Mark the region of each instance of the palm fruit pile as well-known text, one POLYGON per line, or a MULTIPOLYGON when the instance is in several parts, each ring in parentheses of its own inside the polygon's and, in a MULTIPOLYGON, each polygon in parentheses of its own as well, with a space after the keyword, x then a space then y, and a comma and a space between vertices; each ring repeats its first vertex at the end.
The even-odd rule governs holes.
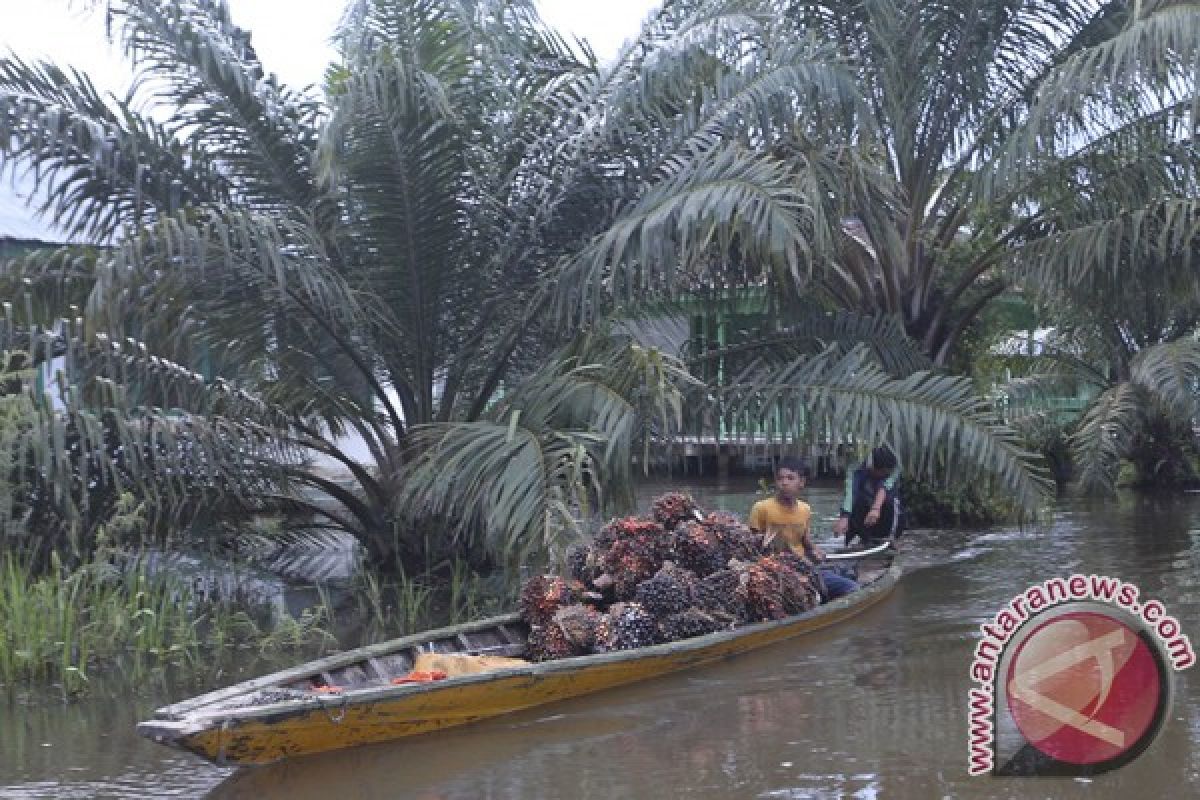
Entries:
POLYGON ((588 545, 577 545, 566 554, 566 577, 546 575, 530 578, 521 589, 519 609, 529 627, 528 656, 536 661, 629 649, 685 639, 756 622, 778 619, 810 609, 819 603, 820 576, 807 560, 788 551, 778 552, 779 542, 767 543, 732 514, 718 513, 701 516, 689 495, 671 492, 654 500, 651 517, 630 517, 613 520, 602 528, 588 545))
POLYGON ((655 500, 652 505, 652 513, 654 520, 667 529, 671 529, 683 521, 694 519, 697 515, 697 508, 690 495, 676 492, 662 495, 655 500))

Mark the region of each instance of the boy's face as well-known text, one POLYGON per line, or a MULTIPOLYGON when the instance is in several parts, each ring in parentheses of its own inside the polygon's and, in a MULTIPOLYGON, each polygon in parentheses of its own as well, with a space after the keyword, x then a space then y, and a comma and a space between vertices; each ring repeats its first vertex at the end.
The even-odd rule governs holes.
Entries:
POLYGON ((785 468, 779 468, 776 473, 776 489, 779 494, 786 497, 795 498, 803 488, 805 484, 805 477, 800 473, 791 469, 785 468))

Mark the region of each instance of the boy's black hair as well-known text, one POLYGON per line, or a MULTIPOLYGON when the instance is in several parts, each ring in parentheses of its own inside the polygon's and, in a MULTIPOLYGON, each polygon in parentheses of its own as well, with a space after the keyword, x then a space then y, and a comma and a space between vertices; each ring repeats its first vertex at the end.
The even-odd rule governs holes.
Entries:
POLYGON ((870 455, 867 462, 868 468, 879 469, 894 469, 897 465, 897 459, 894 453, 886 446, 881 446, 874 449, 870 455))
POLYGON ((805 478, 809 477, 809 469, 807 463, 800 458, 793 456, 785 456, 778 461, 776 465, 776 472, 781 469, 787 469, 792 471, 805 478))

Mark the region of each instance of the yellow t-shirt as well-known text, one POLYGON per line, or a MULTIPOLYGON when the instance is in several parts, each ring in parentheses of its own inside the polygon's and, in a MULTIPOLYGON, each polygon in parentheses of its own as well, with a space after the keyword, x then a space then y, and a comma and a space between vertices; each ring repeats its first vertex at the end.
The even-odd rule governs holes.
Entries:
POLYGON ((798 501, 791 507, 785 506, 775 497, 755 503, 750 513, 749 522, 750 528, 775 535, 785 542, 792 551, 802 556, 806 555, 803 549, 803 539, 810 529, 811 507, 806 503, 798 501))

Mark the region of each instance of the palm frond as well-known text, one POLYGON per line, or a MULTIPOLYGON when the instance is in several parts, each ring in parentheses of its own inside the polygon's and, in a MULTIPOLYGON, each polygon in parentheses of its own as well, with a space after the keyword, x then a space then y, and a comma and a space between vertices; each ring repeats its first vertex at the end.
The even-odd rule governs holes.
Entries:
POLYGON ((817 355, 834 343, 847 352, 860 345, 867 347, 876 361, 890 374, 897 377, 933 368, 929 358, 907 334, 901 321, 890 315, 869 315, 844 311, 809 314, 779 330, 759 334, 750 342, 688 354, 687 360, 691 365, 736 357, 740 360, 759 360, 763 364, 781 365, 794 362, 801 355, 817 355))
POLYGON ((114 0, 107 5, 110 18, 118 21, 125 50, 141 73, 142 86, 164 86, 157 95, 178 107, 177 124, 224 166, 241 199, 261 209, 289 213, 294 209, 323 216, 326 200, 314 174, 317 123, 321 115, 321 106, 313 99, 287 89, 265 73, 251 44, 250 34, 234 25, 225 0, 201 0, 189 3, 162 3, 155 0, 114 0))
POLYGON ((1161 343, 1140 351, 1132 361, 1130 380, 1161 400, 1164 408, 1168 409, 1178 418, 1189 421, 1197 415, 1200 386, 1200 342, 1193 336, 1187 336, 1177 340, 1161 343))
POLYGON ((766 264, 771 277, 786 285, 804 285, 811 270, 809 245, 812 217, 805 197, 796 192, 785 164, 753 155, 737 146, 727 146, 694 162, 674 164, 672 175, 650 189, 565 266, 557 282, 559 312, 570 319, 591 320, 610 302, 628 304, 646 293, 675 294, 685 278, 698 279, 694 271, 712 266, 709 259, 738 250, 748 262, 766 264))
POLYGON ((361 548, 354 538, 341 531, 307 528, 272 531, 259 527, 237 536, 229 544, 229 548, 237 555, 289 580, 310 583, 325 583, 345 580, 356 574, 362 558, 361 548))
POLYGON ((37 211, 70 236, 107 244, 120 232, 133 229, 184 207, 220 202, 229 198, 229 184, 205 149, 176 136, 173 130, 133 110, 127 102, 103 97, 85 74, 46 63, 27 63, 14 55, 0 60, 0 170, 29 177, 40 191, 37 211))
POLYGON ((1072 457, 1077 467, 1080 485, 1086 491, 1096 493, 1111 493, 1115 488, 1121 461, 1128 453, 1140 423, 1146 398, 1141 388, 1129 383, 1122 383, 1103 392, 1088 409, 1071 438, 1072 457))
POLYGON ((720 402, 718 413, 755 418, 772 435, 829 435, 833 441, 847 434, 868 442, 887 442, 902 458, 906 472, 919 479, 940 476, 951 482, 970 481, 986 476, 1024 511, 1035 513, 1047 496, 1048 481, 1034 457, 1024 450, 1016 433, 991 412, 985 399, 977 396, 969 379, 921 371, 900 379, 889 376, 861 346, 844 355, 836 346, 815 357, 799 359, 783 369, 747 370, 730 386, 714 391, 720 402))
MULTIPOLYGON (((407 49, 385 43, 340 84, 332 119, 323 137, 323 162, 338 165, 339 181, 356 216, 356 246, 374 257, 350 272, 351 281, 370 289, 386 312, 375 334, 387 350, 393 380, 413 388, 432 384, 435 367, 460 343, 445 335, 451 328, 445 314, 429 316, 431 307, 449 307, 448 297, 458 292, 469 293, 486 285, 468 261, 470 222, 464 204, 467 162, 459 108, 466 104, 455 86, 466 76, 468 51, 449 41, 453 30, 427 22, 405 35, 416 40, 407 49)), ((433 419, 432 398, 412 388, 409 393, 417 400, 404 409, 413 422, 433 419)))
POLYGON ((506 559, 546 551, 581 534, 576 515, 591 507, 591 497, 602 495, 601 477, 595 472, 598 452, 607 445, 600 436, 581 432, 537 432, 521 425, 518 411, 508 422, 484 421, 438 425, 413 429, 412 441, 424 450, 395 500, 396 513, 415 522, 441 519, 457 541, 481 543, 486 551, 506 559))
POLYGON ((683 394, 701 385, 676 358, 602 329, 579 334, 569 345, 556 352, 548 365, 529 377, 497 407, 495 419, 519 411, 527 423, 539 428, 562 430, 584 430, 599 433, 606 443, 602 465, 610 497, 604 503, 615 508, 631 503, 630 455, 637 444, 642 445, 642 464, 650 462, 650 448, 658 442, 671 440, 681 429, 683 394))
POLYGON ((320 229, 290 219, 226 209, 219 212, 182 214, 170 217, 130 238, 100 264, 85 315, 90 329, 121 339, 129 333, 155 341, 153 352, 193 363, 206 360, 210 371, 220 366, 270 400, 305 416, 316 412, 334 421, 348 409, 345 401, 356 393, 373 395, 386 412, 395 431, 403 430, 403 422, 375 371, 375 358, 369 354, 367 330, 372 300, 351 287, 332 264, 320 229), (146 314, 148 303, 156 313, 146 314))
POLYGON ((629 506, 633 502, 632 450, 640 442, 646 464, 651 445, 672 439, 681 427, 683 390, 699 386, 679 362, 652 349, 643 348, 619 335, 599 331, 579 336, 550 359, 547 366, 523 380, 490 411, 488 421, 431 426, 414 430, 414 444, 423 449, 417 468, 405 478, 400 507, 408 514, 445 519, 458 537, 483 534, 494 554, 539 553, 573 535, 588 515, 629 506), (462 511, 455 511, 449 500, 457 494, 462 511))
POLYGON ((1075 287, 1105 283, 1114 285, 1127 278, 1134 278, 1146 263, 1155 262, 1182 280, 1193 274, 1192 255, 1200 236, 1200 201, 1188 196, 1167 196, 1158 198, 1146 207, 1127 209, 1110 217, 1082 221, 1064 230, 1056 230, 1013 249, 1010 259, 1011 268, 1020 279, 1051 293, 1064 294, 1075 287))
POLYGON ((1200 8, 1192 3, 1146 4, 1141 15, 1130 18, 1122 29, 1110 37, 1072 53, 1046 75, 1038 85, 1036 97, 1012 133, 1006 136, 1003 148, 980 175, 987 183, 1005 187, 1021 177, 1030 162, 1039 160, 1038 154, 1061 153, 1061 148, 1075 149, 1072 144, 1102 135, 1113 127, 1155 113, 1190 97, 1200 56, 1200 8))

